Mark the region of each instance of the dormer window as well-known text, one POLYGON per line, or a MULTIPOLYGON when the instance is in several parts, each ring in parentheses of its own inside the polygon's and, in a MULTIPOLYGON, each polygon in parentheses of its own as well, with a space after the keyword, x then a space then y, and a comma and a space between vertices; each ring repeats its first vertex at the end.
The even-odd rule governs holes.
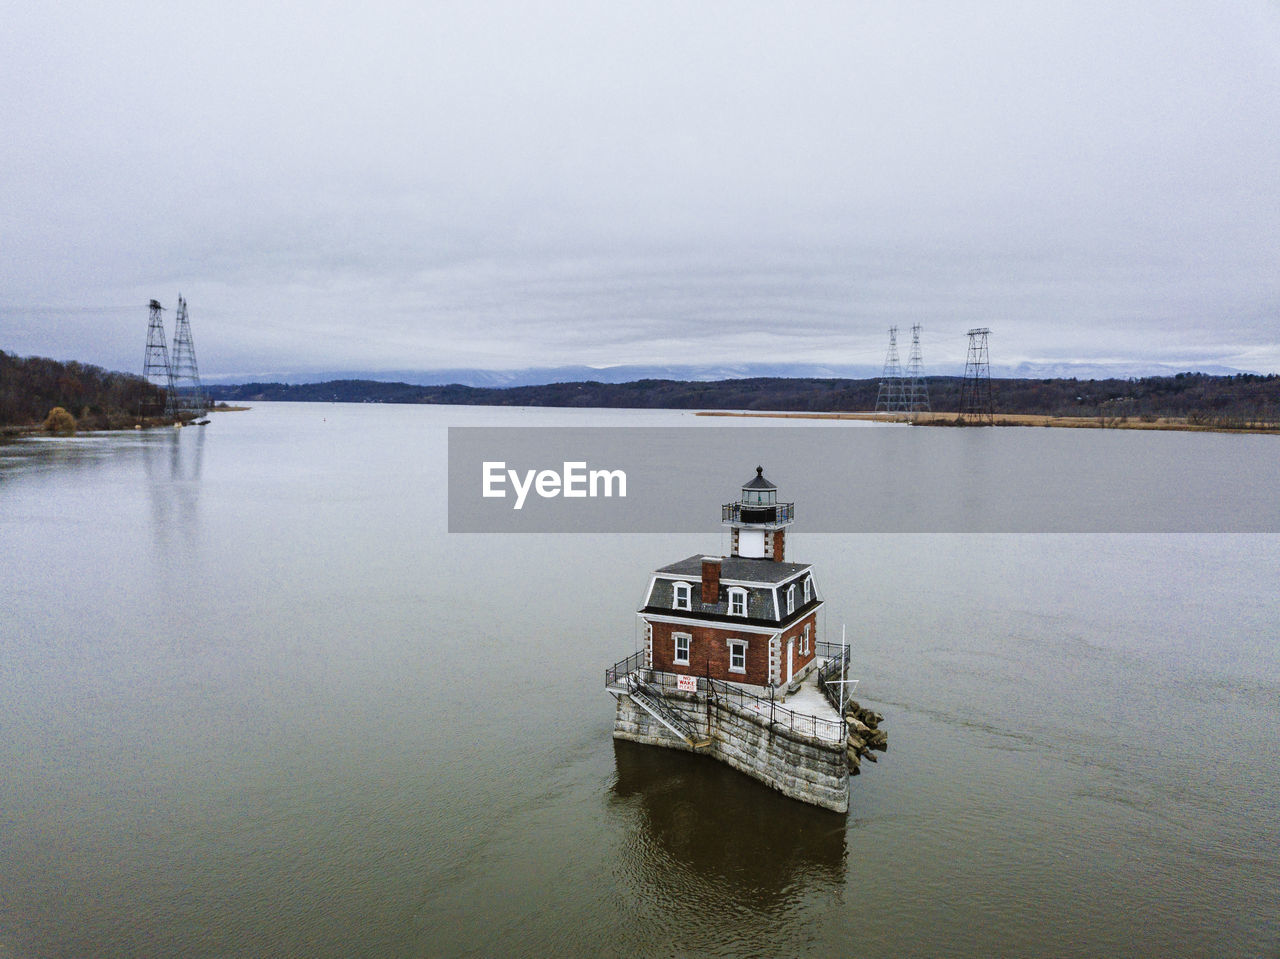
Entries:
POLYGON ((729 604, 729 615, 744 617, 747 615, 747 590, 740 588, 730 588, 728 592, 729 604))
POLYGON ((803 584, 804 594, 803 592, 804 603, 807 604, 812 600, 812 582, 811 577, 806 577, 803 584))
POLYGON ((788 587, 786 595, 786 611, 788 615, 793 613, 795 609, 796 588, 795 584, 788 587))
POLYGON ((675 582, 674 589, 673 608, 677 610, 691 610, 691 584, 684 582, 675 582))

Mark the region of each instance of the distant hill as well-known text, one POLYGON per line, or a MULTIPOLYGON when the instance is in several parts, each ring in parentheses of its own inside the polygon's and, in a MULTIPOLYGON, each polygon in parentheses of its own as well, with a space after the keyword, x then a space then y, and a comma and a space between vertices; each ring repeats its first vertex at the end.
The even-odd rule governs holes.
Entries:
MULTIPOLYGON (((799 376, 761 376, 720 379, 688 379, 658 376, 619 382, 568 380, 549 383, 500 387, 459 384, 427 385, 346 377, 316 383, 252 383, 209 386, 208 391, 213 400, 238 402, 269 401, 396 403, 549 407, 774 411, 785 412, 850 412, 874 410, 879 388, 879 377, 799 376)), ((997 412, 1086 417, 1178 417, 1219 425, 1280 423, 1280 375, 1178 373, 1137 378, 993 378, 997 412)), ((162 391, 140 376, 78 363, 35 357, 23 358, 0 351, 0 426, 29 426, 41 423, 53 406, 63 406, 88 429, 132 426, 140 411, 154 411, 161 406, 162 391)), ((926 379, 933 411, 948 412, 959 409, 960 376, 934 376, 926 379)), ((565 367, 559 370, 580 372, 584 367, 565 367)))
POLYGON ((112 371, 76 362, 67 362, 38 357, 19 357, 0 350, 0 426, 32 426, 41 423, 53 407, 62 406, 77 419, 81 428, 94 429, 131 427, 141 411, 151 411, 163 407, 163 391, 140 376, 112 371))
MULTIPOLYGON (((768 364, 674 365, 624 365, 601 367, 578 365, 501 370, 468 368, 421 370, 410 369, 373 371, 364 370, 308 371, 272 374, 270 380, 300 384, 355 380, 427 386, 458 385, 491 388, 501 388, 574 382, 593 382, 619 384, 644 380, 664 380, 692 382, 764 378, 858 378, 879 375, 880 367, 795 363, 768 364)), ((230 383, 239 378, 224 375, 206 378, 206 383, 230 383)))
MULTIPOLYGON (((355 379, 306 384, 260 383, 210 387, 211 397, 226 401, 296 401, 410 403, 466 405, 833 412, 874 410, 879 386, 879 379, 763 377, 715 381, 648 379, 625 383, 573 382, 502 388, 486 388, 462 385, 428 386, 355 379)), ((998 412, 1067 416, 1198 417, 1208 421, 1280 422, 1280 376, 1255 374, 1214 376, 1195 372, 1137 379, 992 379, 998 412)), ((958 410, 961 377, 929 377, 927 383, 933 411, 958 410)))
MULTIPOLYGON (((880 376, 883 365, 792 363, 746 363, 710 365, 622 365, 599 368, 581 365, 500 370, 465 368, 426 370, 368 370, 296 371, 254 375, 254 380, 303 384, 358 380, 425 386, 457 385, 496 388, 580 382, 619 384, 647 380, 690 382, 759 379, 872 379, 880 376)), ((1012 366, 991 365, 991 375, 1005 378, 1124 379, 1174 375, 1188 368, 1157 363, 1025 362, 1012 366)), ((927 372, 938 377, 963 375, 964 365, 932 365, 927 372)), ((244 383, 248 377, 225 374, 205 377, 205 383, 244 383)), ((1233 368, 1199 366, 1197 371, 1219 376, 1250 372, 1233 368)))

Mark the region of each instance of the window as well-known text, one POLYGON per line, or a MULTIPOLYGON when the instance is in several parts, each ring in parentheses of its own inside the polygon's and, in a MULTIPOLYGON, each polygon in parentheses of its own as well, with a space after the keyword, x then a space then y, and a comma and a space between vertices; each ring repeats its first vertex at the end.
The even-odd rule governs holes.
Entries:
POLYGON ((793 613, 795 609, 796 586, 793 584, 787 589, 786 610, 787 614, 793 613))
POLYGON ((673 633, 674 647, 673 664, 680 665, 688 665, 690 661, 690 651, 691 637, 689 634, 673 633))
POLYGON ((676 582, 674 585, 674 595, 673 608, 679 610, 691 610, 691 584, 683 582, 676 582))
POLYGON ((747 594, 746 590, 739 588, 730 588, 728 592, 729 598, 729 615, 745 617, 747 614, 747 594))
POLYGON ((803 631, 801 646, 801 654, 807 656, 810 652, 810 625, 806 624, 803 631))
POLYGON ((804 591, 803 593, 804 603, 807 604, 812 600, 812 581, 810 577, 806 577, 804 581, 804 591))
POLYGON ((747 642, 739 640, 728 640, 727 642, 729 649, 729 672, 746 673, 746 656, 747 642))

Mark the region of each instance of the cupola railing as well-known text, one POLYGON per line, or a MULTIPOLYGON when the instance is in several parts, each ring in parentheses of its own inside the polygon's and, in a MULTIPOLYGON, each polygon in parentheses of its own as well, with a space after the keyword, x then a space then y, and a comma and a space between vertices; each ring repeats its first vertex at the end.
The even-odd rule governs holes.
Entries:
POLYGON ((789 523, 794 521, 795 514, 794 503, 780 503, 768 505, 756 505, 739 502, 722 504, 722 523, 768 524, 773 523, 789 523))

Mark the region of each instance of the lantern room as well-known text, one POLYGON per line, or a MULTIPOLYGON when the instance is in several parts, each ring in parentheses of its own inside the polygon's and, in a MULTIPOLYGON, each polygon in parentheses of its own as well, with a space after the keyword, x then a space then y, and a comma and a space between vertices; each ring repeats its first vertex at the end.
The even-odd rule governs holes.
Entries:
POLYGON ((766 558, 781 562, 785 560, 785 528, 794 521, 794 503, 778 503, 777 498, 777 487, 764 477, 762 465, 756 467, 756 476, 742 486, 740 500, 722 505, 722 523, 730 528, 730 555, 748 558, 766 558))

